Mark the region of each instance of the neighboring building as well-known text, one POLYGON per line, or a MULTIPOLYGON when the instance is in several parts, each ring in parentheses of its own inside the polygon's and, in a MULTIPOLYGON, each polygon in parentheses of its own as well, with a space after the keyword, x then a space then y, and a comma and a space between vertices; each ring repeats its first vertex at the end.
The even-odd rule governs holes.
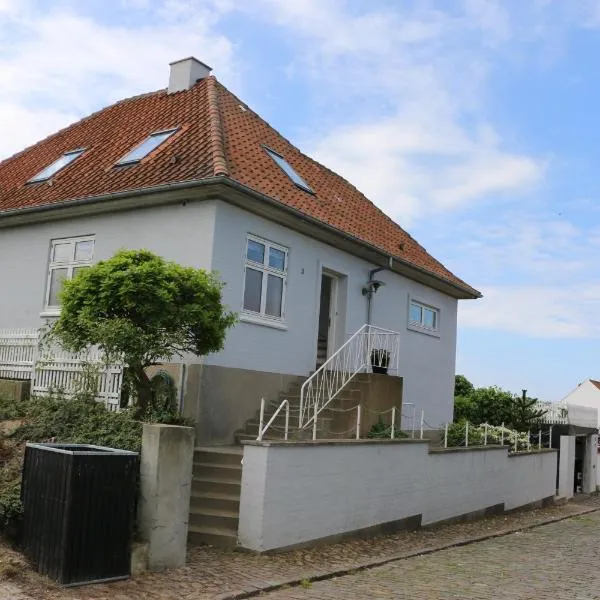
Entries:
POLYGON ((178 263, 216 271, 226 283, 223 301, 240 315, 240 323, 229 333, 224 351, 204 358, 185 358, 185 412, 197 419, 200 441, 230 442, 233 430, 254 414, 262 396, 276 397, 295 377, 308 374, 366 322, 400 333, 399 375, 404 379, 403 399, 424 410, 430 428, 452 420, 458 299, 477 299, 481 294, 453 274, 347 181, 303 154, 210 75, 210 69, 192 57, 172 64, 168 89, 133 97, 100 110, 0 163, 0 328, 31 328, 59 314, 57 296, 61 282, 96 261, 110 257, 120 248, 146 248, 178 263), (364 293, 378 268, 376 279, 386 285, 375 294, 364 293))
MULTIPOLYGON (((600 414, 600 382, 592 379, 588 379, 581 383, 561 400, 559 404, 565 404, 569 406, 580 406, 592 408, 598 410, 598 414, 600 414)), ((598 417, 597 427, 600 427, 600 417, 598 417)))

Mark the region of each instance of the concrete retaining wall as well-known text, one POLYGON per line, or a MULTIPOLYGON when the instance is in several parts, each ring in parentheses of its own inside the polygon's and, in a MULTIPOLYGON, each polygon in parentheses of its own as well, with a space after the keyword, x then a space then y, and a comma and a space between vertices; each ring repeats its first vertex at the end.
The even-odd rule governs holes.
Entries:
POLYGON ((557 456, 555 450, 509 456, 507 447, 430 452, 427 442, 404 441, 388 442, 361 441, 356 442, 294 443, 250 443, 245 446, 240 511, 239 542, 242 547, 261 552, 302 545, 319 540, 332 540, 351 535, 369 534, 428 524, 461 517, 505 510, 550 499, 555 495, 557 456))

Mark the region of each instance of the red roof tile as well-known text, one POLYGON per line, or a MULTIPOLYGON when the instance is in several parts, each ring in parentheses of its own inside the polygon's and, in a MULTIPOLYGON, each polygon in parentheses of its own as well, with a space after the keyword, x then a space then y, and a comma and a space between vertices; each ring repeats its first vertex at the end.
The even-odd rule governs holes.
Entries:
POLYGON ((188 91, 169 94, 164 90, 127 99, 103 109, 47 138, 0 163, 0 212, 9 211, 178 182, 199 180, 218 175, 227 176, 251 188, 433 274, 463 289, 469 295, 477 296, 478 292, 454 275, 346 180, 302 153, 212 77, 199 81, 188 91), (138 164, 115 168, 114 163, 153 132, 175 127, 181 129, 138 164), (86 148, 84 154, 52 178, 51 183, 26 184, 30 179, 64 153, 77 148, 86 148), (267 146, 282 155, 315 192, 311 194, 298 188, 265 152, 263 146, 267 146))

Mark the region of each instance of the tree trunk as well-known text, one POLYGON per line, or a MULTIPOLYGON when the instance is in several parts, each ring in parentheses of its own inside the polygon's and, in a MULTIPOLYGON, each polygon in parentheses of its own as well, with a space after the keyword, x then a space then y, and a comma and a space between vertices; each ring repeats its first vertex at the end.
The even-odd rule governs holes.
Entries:
POLYGON ((136 416, 140 417, 145 414, 152 401, 153 392, 150 380, 145 371, 143 366, 139 365, 129 367, 131 378, 135 388, 136 398, 136 416))

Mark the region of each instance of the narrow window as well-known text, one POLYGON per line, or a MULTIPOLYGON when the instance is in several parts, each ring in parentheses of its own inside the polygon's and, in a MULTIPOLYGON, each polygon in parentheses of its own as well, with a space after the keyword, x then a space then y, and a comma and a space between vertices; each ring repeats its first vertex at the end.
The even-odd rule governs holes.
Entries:
POLYGON ((53 240, 51 244, 45 308, 51 310, 56 310, 60 307, 59 294, 65 280, 71 279, 76 276, 78 272, 90 266, 92 262, 95 242, 92 236, 53 240))
POLYGON ((314 194, 314 192, 304 180, 282 156, 270 149, 265 147, 265 150, 278 166, 282 169, 295 185, 308 192, 314 194))
POLYGON ((283 319, 284 313, 285 288, 287 273, 287 259, 288 249, 259 238, 249 237, 247 240, 245 256, 245 277, 243 303, 243 311, 253 313, 272 319, 283 319))
POLYGON ((439 331, 439 309, 425 305, 417 301, 411 300, 409 310, 409 324, 412 326, 420 327, 427 330, 434 331, 439 331))
POLYGON ((116 163, 117 166, 137 163, 157 148, 178 130, 176 129, 172 129, 170 130, 157 132, 150 135, 142 142, 134 148, 116 163))
POLYGON ((44 181, 49 179, 58 172, 70 164, 83 154, 86 149, 77 149, 65 153, 59 158, 49 165, 28 181, 28 183, 32 183, 44 181))

